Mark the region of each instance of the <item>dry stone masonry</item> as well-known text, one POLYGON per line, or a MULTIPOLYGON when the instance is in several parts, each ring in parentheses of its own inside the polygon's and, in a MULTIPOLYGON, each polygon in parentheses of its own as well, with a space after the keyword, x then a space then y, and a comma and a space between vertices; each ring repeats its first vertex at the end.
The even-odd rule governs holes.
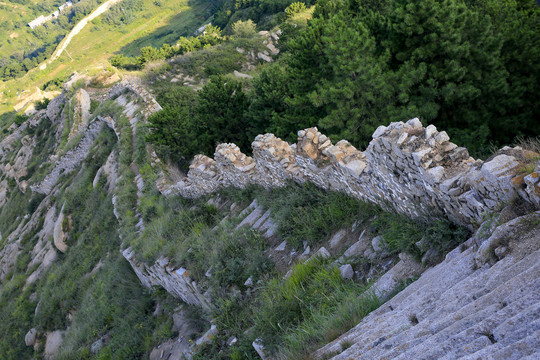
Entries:
POLYGON ((519 159, 538 159, 538 154, 530 154, 518 147, 514 148, 505 147, 492 158, 485 162, 471 158, 467 150, 451 142, 446 132, 439 132, 433 124, 424 128, 417 118, 405 122, 398 122, 377 128, 367 149, 361 152, 344 139, 333 145, 331 140, 314 128, 299 131, 297 144, 290 145, 272 134, 259 135, 252 144, 253 157, 245 156, 235 144, 221 144, 217 148, 213 159, 200 154, 194 158, 187 176, 178 182, 170 183, 162 176, 156 184, 163 194, 178 193, 184 197, 195 198, 228 186, 243 188, 250 184, 262 185, 266 188, 283 186, 290 180, 300 183, 309 181, 322 188, 343 192, 351 196, 412 217, 443 215, 458 223, 474 228, 486 213, 497 210, 498 205, 519 197, 540 209, 540 161, 536 160, 535 171, 529 174, 515 175, 523 164, 519 159))
POLYGON ((200 293, 196 283, 190 277, 189 271, 181 267, 177 268, 170 266, 168 258, 160 258, 152 265, 148 265, 142 262, 138 262, 135 258, 132 250, 129 248, 123 251, 123 255, 130 264, 143 285, 149 288, 153 286, 162 286, 167 292, 189 304, 199 306, 205 308, 209 308, 210 304, 206 296, 200 293))
POLYGON ((141 99, 144 105, 142 111, 146 119, 150 115, 162 109, 162 108, 152 95, 141 86, 134 81, 124 80, 119 83, 115 84, 112 88, 109 93, 109 99, 115 99, 123 93, 127 91, 131 92, 141 99))
POLYGON ((71 128, 68 138, 69 141, 76 136, 82 130, 87 126, 90 115, 90 110, 91 102, 89 94, 85 90, 81 88, 77 92, 74 97, 75 104, 73 118, 73 125, 71 128))
POLYGON ((88 126, 84 132, 82 139, 76 147, 70 150, 61 158, 57 161, 51 173, 48 174, 42 182, 36 185, 31 185, 30 187, 33 191, 48 195, 54 187, 62 174, 66 174, 76 170, 88 154, 103 126, 103 121, 93 121, 88 126))

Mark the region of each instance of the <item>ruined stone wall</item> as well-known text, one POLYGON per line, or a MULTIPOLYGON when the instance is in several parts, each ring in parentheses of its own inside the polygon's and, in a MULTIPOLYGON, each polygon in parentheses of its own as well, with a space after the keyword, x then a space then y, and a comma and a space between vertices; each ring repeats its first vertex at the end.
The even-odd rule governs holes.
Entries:
POLYGON ((197 285, 191 278, 189 271, 181 267, 177 268, 170 265, 168 259, 164 258, 160 258, 152 265, 148 265, 135 259, 133 251, 129 248, 122 252, 123 255, 130 264, 143 285, 149 288, 153 286, 162 286, 167 292, 189 304, 198 306, 209 309, 210 303, 207 296, 201 294, 197 285))
POLYGON ((138 96, 141 100, 143 105, 142 112, 145 118, 158 111, 163 109, 162 108, 152 95, 145 89, 141 85, 137 84, 134 80, 124 80, 119 83, 115 84, 110 90, 108 95, 109 99, 114 99, 121 95, 124 91, 129 91, 133 93, 138 96))
POLYGON ((456 222, 474 228, 486 212, 495 211, 499 204, 520 197, 540 209, 540 161, 536 160, 535 171, 526 174, 516 175, 523 166, 523 159, 533 159, 539 154, 532 154, 520 148, 505 147, 487 162, 473 159, 466 149, 453 144, 444 130, 439 132, 433 124, 424 128, 418 119, 412 119, 405 123, 401 122, 379 127, 373 135, 373 139, 365 151, 361 152, 344 139, 332 145, 331 140, 314 128, 299 131, 297 144, 291 145, 271 134, 259 135, 252 144, 253 157, 245 156, 235 144, 221 144, 217 148, 213 159, 203 155, 196 155, 186 178, 173 183, 162 177, 158 180, 158 187, 163 194, 177 193, 185 197, 194 198, 228 186, 243 188, 250 184, 255 184, 270 188, 284 186, 289 179, 299 183, 309 181, 324 189, 339 191, 351 196, 412 217, 443 215, 456 222))

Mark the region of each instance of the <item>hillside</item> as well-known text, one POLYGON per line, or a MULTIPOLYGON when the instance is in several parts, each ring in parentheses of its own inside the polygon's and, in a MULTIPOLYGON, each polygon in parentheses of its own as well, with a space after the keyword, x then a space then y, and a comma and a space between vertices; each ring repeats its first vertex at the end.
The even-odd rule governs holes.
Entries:
POLYGON ((537 113, 538 67, 529 61, 536 55, 538 9, 534 2, 392 1, 323 0, 300 2, 285 0, 160 1, 146 1, 129 22, 106 23, 104 11, 74 36, 58 59, 17 79, 2 84, 4 92, 38 87, 26 100, 5 96, 0 129, 0 359, 533 359, 540 356, 538 320, 540 258, 540 151, 537 113))
MULTIPOLYGON (((171 41, 181 35, 192 34, 205 19, 199 18, 204 14, 205 4, 199 3, 192 6, 185 1, 161 1, 157 7, 151 0, 141 2, 141 9, 128 21, 117 23, 113 20, 106 20, 107 13, 96 18, 92 23, 85 27, 74 37, 60 57, 51 63, 47 63, 60 41, 53 42, 49 52, 44 57, 40 57, 38 65, 44 63, 48 66, 42 70, 38 67, 33 68, 27 73, 16 79, 4 81, 0 84, 0 90, 2 91, 0 111, 4 113, 12 110, 14 106, 17 111, 24 110, 35 101, 43 99, 42 91, 46 92, 55 90, 75 72, 94 75, 110 66, 108 60, 114 53, 119 52, 131 55, 137 52, 140 46, 149 45, 160 46, 164 43, 171 41)), ((68 34, 66 30, 63 35, 68 34)))
MULTIPOLYGON (((314 129, 301 130, 296 149, 269 134, 254 141, 253 158, 242 155, 234 145, 219 145, 214 159, 197 156, 186 178, 170 181, 177 170, 165 166, 141 140, 142 123, 160 107, 140 86, 124 82, 109 89, 86 88, 66 92, 16 129, 2 141, 2 299, 2 353, 4 358, 21 358, 36 352, 48 358, 139 357, 163 341, 154 354, 164 351, 194 353, 194 358, 208 358, 226 350, 226 357, 256 358, 255 338, 260 338, 269 352, 279 348, 283 356, 305 356, 355 325, 359 320, 413 280, 413 285, 437 289, 428 279, 457 274, 448 259, 477 262, 476 269, 464 264, 463 270, 483 272, 489 279, 491 268, 508 267, 527 256, 532 267, 526 273, 534 278, 537 265, 538 223, 537 163, 531 174, 514 175, 527 151, 507 148, 487 162, 455 157, 460 151, 432 127, 424 128, 415 120, 378 129, 369 148, 362 154, 344 142, 333 145, 314 129), (438 139, 429 157, 453 147, 440 164, 427 170, 416 164, 418 150, 432 139, 438 139), (406 177, 422 179, 414 186, 387 175, 398 170, 401 157, 412 159, 406 177), (428 222, 414 221, 393 212, 418 215, 424 200, 430 209, 428 222), (398 152, 386 142, 410 131, 419 140, 405 141, 398 152), (444 198, 480 176, 485 178, 450 202, 444 198), (467 230, 438 217, 436 207, 456 220, 473 231, 472 238, 467 230), (155 288, 153 294, 146 293, 123 259, 128 259, 143 285, 155 288), (454 250, 441 265, 429 268, 460 242, 464 251, 454 250), (196 339, 178 348, 174 337, 196 339), (299 303, 285 295, 289 291, 305 298, 299 303), (89 100, 102 102, 90 114, 89 100), (227 339, 239 345, 222 348, 227 339), (72 138, 62 145, 62 133, 72 138), (308 339, 298 329, 310 329, 308 339), (364 186, 372 183, 384 193, 364 186), (514 188, 521 178, 525 187, 514 188), (478 215, 462 216, 473 210, 478 215)), ((527 341, 515 327, 493 335, 471 334, 475 338, 493 336, 505 346, 499 335, 527 341)), ((502 301, 496 295, 483 295, 482 301, 496 305, 502 301)), ((512 286, 506 301, 519 311, 528 308, 512 302, 512 286)), ((419 302, 415 314, 422 325, 424 308, 419 302)), ((537 347, 532 343, 521 354, 534 354, 537 347)), ((396 304, 401 294, 386 304, 396 304)), ((447 311, 442 303, 437 311, 447 311)))

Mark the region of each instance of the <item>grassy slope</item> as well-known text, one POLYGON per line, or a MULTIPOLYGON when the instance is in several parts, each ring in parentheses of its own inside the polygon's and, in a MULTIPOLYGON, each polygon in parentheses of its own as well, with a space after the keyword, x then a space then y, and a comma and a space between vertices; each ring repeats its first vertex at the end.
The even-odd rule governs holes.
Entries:
POLYGON ((9 56, 14 52, 19 51, 23 48, 33 47, 35 40, 32 30, 26 24, 40 15, 46 15, 51 12, 46 11, 53 9, 52 5, 53 1, 43 1, 33 0, 29 1, 30 4, 25 4, 13 3, 8 0, 0 1, 0 22, 2 31, 0 31, 0 58, 9 56), (37 11, 29 6, 31 4, 39 4, 44 9, 41 11, 37 11))
POLYGON ((139 47, 148 45, 159 46, 166 42, 172 42, 181 35, 191 34, 203 20, 201 16, 204 10, 203 6, 189 6, 187 0, 161 0, 161 6, 156 6, 152 0, 145 0, 145 10, 142 11, 134 22, 120 29, 107 26, 90 24, 76 36, 59 59, 51 64, 44 70, 35 69, 19 79, 9 81, 0 86, 0 91, 3 91, 0 107, 0 114, 13 110, 13 105, 17 100, 14 95, 22 90, 29 90, 34 91, 35 87, 40 87, 51 78, 69 75, 75 71, 91 73, 109 65, 107 59, 112 55, 120 51, 129 55, 136 54, 139 47))

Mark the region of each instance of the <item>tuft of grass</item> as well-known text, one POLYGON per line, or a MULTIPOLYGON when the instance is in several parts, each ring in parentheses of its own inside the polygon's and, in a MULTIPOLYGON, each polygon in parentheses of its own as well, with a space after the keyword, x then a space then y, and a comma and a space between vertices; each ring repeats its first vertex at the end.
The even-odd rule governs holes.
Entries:
POLYGON ((365 288, 359 286, 350 281, 342 280, 338 268, 328 260, 319 258, 295 266, 290 276, 284 280, 277 278, 270 281, 260 295, 260 301, 255 326, 258 335, 262 337, 265 347, 276 354, 278 358, 297 359, 309 358, 310 354, 320 346, 336 338, 357 324, 361 319, 379 306, 381 302, 373 293, 365 292, 365 288))
POLYGON ((445 219, 410 219, 403 215, 396 214, 385 212, 381 212, 378 216, 371 224, 371 230, 378 235, 382 235, 386 249, 391 254, 397 254, 401 252, 405 252, 413 256, 415 259, 420 260, 423 254, 430 249, 436 250, 437 254, 442 257, 445 254, 465 241, 468 237, 470 233, 466 228, 452 223, 445 219), (422 245, 418 246, 419 241, 422 245))
POLYGON ((338 192, 330 192, 319 188, 312 184, 307 183, 303 185, 291 184, 285 187, 268 191, 260 191, 255 195, 262 205, 270 209, 272 214, 272 219, 278 224, 280 236, 288 241, 291 246, 299 248, 305 240, 311 245, 320 243, 330 237, 335 231, 351 225, 355 221, 360 222, 364 221, 378 213, 380 209, 347 196, 338 192))

